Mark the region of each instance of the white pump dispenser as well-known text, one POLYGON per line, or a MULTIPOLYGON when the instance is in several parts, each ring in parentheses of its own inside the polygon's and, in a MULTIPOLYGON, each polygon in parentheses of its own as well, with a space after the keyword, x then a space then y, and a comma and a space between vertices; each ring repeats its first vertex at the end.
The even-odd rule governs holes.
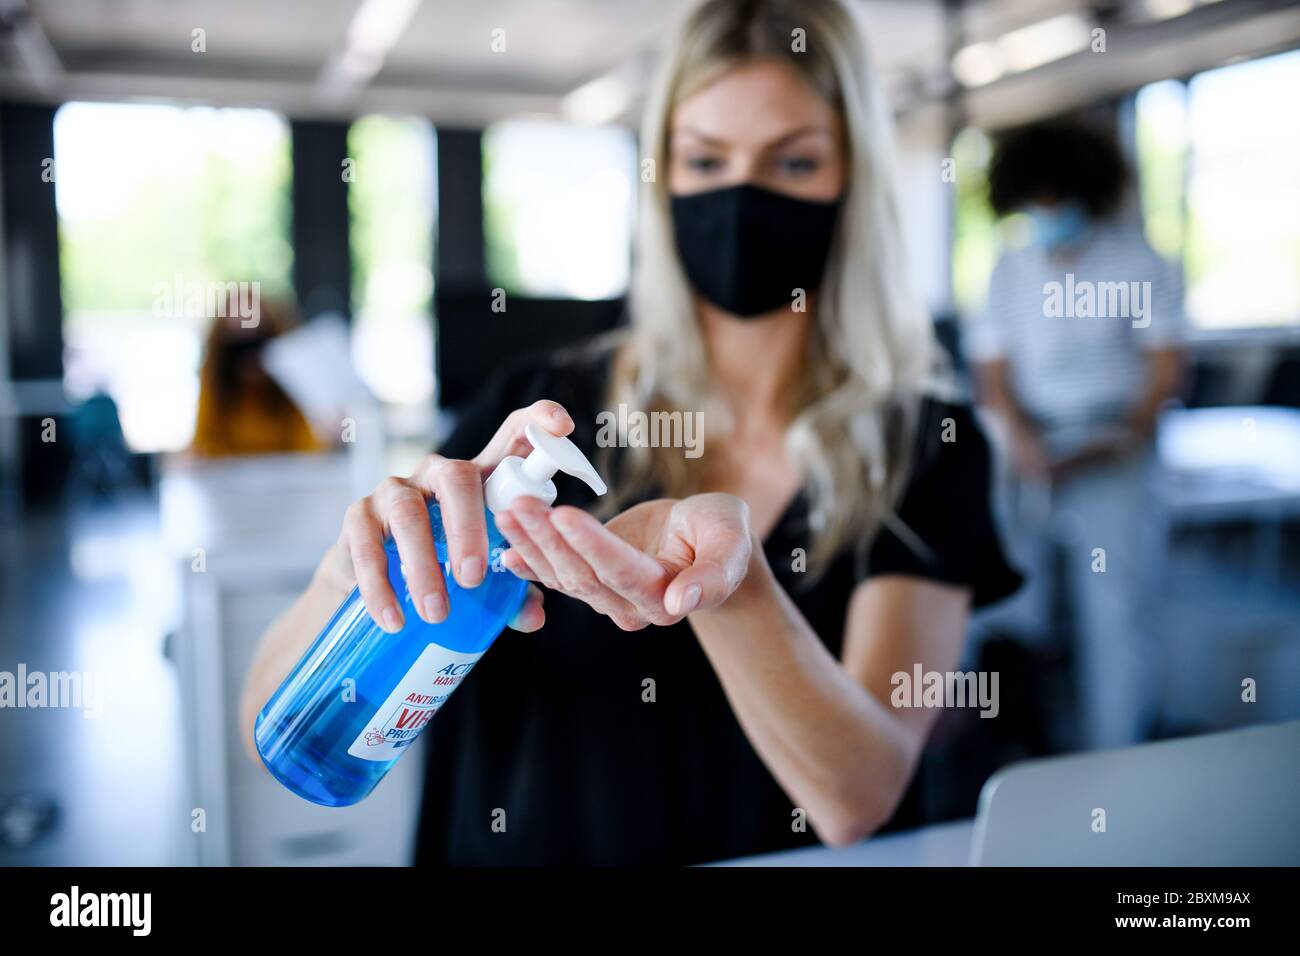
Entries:
POLYGON ((558 494, 552 477, 558 470, 582 480, 599 496, 607 492, 605 483, 580 449, 566 437, 555 436, 529 423, 525 428, 525 436, 534 449, 526 459, 519 456, 510 456, 502 460, 489 477, 484 487, 485 503, 493 515, 504 511, 518 496, 525 495, 537 498, 549 507, 558 494))

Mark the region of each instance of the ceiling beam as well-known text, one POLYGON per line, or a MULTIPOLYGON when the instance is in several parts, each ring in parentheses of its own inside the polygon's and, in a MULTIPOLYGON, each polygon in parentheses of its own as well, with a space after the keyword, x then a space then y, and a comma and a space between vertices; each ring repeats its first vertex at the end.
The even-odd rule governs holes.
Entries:
POLYGON ((65 72, 56 92, 47 93, 35 88, 22 74, 0 73, 0 97, 56 104, 73 100, 100 102, 146 102, 167 104, 270 109, 296 119, 346 119, 370 113, 388 113, 424 116, 446 125, 477 126, 501 119, 529 115, 557 117, 561 114, 561 96, 474 88, 367 86, 345 102, 322 102, 313 83, 289 83, 226 77, 222 78, 112 72, 65 72))

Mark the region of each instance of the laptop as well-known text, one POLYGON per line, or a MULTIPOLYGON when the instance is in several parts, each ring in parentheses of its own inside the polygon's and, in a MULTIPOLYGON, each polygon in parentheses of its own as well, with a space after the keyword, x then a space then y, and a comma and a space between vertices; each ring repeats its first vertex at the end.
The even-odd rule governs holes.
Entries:
POLYGON ((972 844, 971 864, 983 866, 1300 866, 1300 720, 1112 750, 1030 761, 1005 768, 987 781, 981 794, 972 844))

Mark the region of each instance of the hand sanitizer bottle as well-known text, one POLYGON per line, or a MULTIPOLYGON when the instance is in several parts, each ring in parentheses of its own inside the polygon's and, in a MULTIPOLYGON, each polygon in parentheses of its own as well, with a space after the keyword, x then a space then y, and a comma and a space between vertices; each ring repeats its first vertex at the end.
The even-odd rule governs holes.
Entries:
POLYGON ((389 635, 373 622, 355 587, 258 715, 254 735, 259 754, 272 775, 297 795, 324 806, 348 806, 365 798, 411 744, 525 602, 528 583, 500 565, 500 556, 509 546, 491 517, 522 495, 534 496, 550 506, 557 496, 552 477, 558 470, 585 481, 599 496, 607 486, 579 449, 570 441, 529 425, 524 432, 533 449, 526 460, 513 455, 500 462, 485 484, 490 564, 484 581, 474 589, 461 588, 452 577, 439 505, 427 503, 437 552, 443 570, 449 601, 449 615, 437 625, 421 620, 407 589, 397 549, 391 537, 386 543, 389 581, 403 606, 405 622, 401 632, 389 635))

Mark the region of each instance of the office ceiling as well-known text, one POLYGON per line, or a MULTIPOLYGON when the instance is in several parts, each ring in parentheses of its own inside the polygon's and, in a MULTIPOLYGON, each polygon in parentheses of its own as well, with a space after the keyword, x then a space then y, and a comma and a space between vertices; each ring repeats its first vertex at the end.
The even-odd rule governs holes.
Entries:
MULTIPOLYGON (((0 95, 50 101, 73 99, 138 99, 262 106, 301 116, 348 115, 372 111, 419 112, 444 123, 482 124, 504 116, 563 113, 574 105, 564 97, 593 80, 612 77, 621 97, 596 99, 604 119, 632 120, 664 28, 691 0, 375 0, 378 6, 406 7, 373 70, 360 80, 337 67, 348 59, 349 29, 364 0, 0 0, 0 95), (206 51, 191 51, 195 29, 205 31, 206 51), (504 30, 505 52, 492 51, 496 29, 504 30)), ((1199 7, 1184 16, 1150 23, 1149 9, 1174 10, 1192 0, 970 0, 959 20, 961 46, 1075 10, 1110 26, 1112 40, 1104 70, 1078 56, 966 92, 964 107, 972 117, 992 125, 1016 121, 1166 75, 1176 75, 1244 55, 1300 43, 1300 8, 1282 0, 1228 0, 1199 7), (1114 36, 1137 39, 1116 48, 1114 36)), ((856 0, 862 8, 877 66, 900 114, 940 103, 956 88, 947 67, 954 40, 942 0, 856 0)))

